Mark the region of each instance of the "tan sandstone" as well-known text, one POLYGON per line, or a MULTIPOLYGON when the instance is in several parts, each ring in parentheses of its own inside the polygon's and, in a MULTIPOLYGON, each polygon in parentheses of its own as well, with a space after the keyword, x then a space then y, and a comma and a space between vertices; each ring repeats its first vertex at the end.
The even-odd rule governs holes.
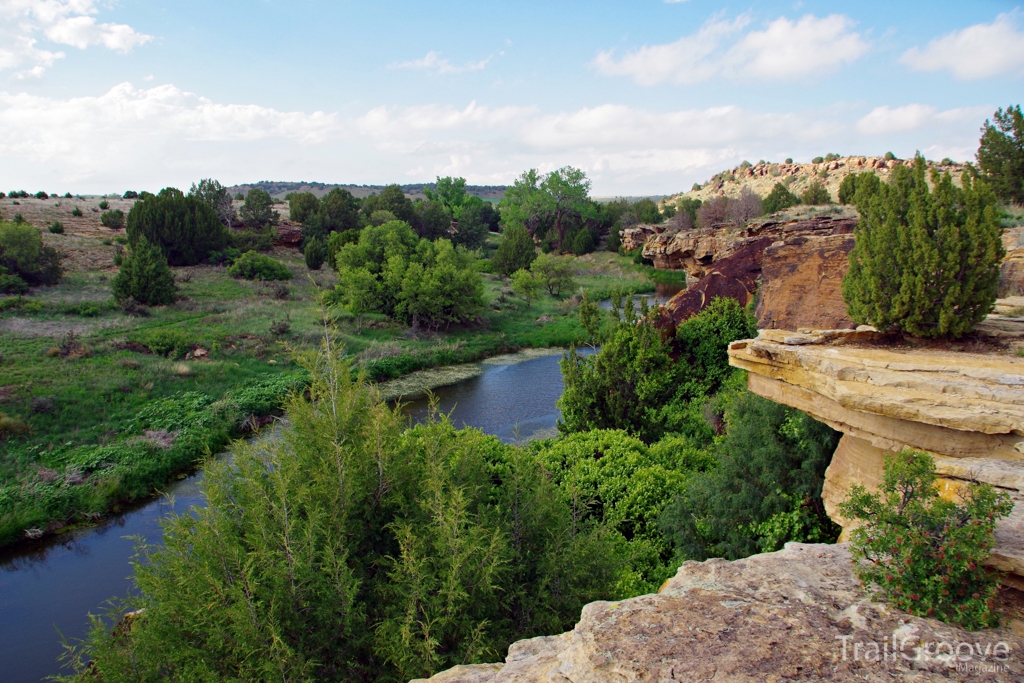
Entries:
MULTIPOLYGON (((842 331, 803 333, 763 330, 756 339, 732 343, 729 350, 730 364, 749 371, 748 385, 752 392, 803 411, 845 433, 827 471, 822 497, 829 515, 847 530, 851 524, 838 513, 838 504, 846 498, 853 483, 873 488, 880 482, 885 454, 911 447, 934 455, 945 495, 953 498, 966 481, 984 481, 1005 490, 1018 503, 1024 499, 1024 358, 1008 354, 951 352, 938 350, 851 345, 851 341, 877 335, 873 332, 851 333, 842 331)), ((998 525, 996 550, 990 564, 1010 574, 1008 582, 1024 587, 1024 505, 1017 504, 1012 515, 998 525)))
POLYGON ((971 634, 933 620, 913 617, 870 600, 853 575, 850 555, 845 545, 820 545, 789 543, 784 550, 731 562, 719 559, 685 563, 658 593, 616 602, 596 602, 586 605, 574 630, 560 635, 523 640, 512 645, 504 663, 457 667, 430 678, 429 683, 615 683, 689 681, 740 683, 790 680, 847 682, 1020 681, 1024 675, 1021 655, 1024 639, 1010 627, 971 634), (985 661, 975 654, 968 663, 966 646, 961 647, 962 662, 937 643, 977 643, 991 652, 985 661), (991 673, 967 673, 967 664, 989 666, 991 673), (993 657, 998 642, 1006 657, 993 657))

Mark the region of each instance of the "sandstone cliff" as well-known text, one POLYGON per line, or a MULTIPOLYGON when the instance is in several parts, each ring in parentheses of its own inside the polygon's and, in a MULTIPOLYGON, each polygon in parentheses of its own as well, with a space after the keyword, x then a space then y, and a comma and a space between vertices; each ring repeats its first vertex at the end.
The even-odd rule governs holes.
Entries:
POLYGON ((862 343, 879 336, 877 332, 831 331, 803 334, 763 329, 757 339, 734 342, 729 347, 730 364, 748 370, 748 387, 756 394, 799 409, 845 433, 827 471, 822 495, 828 514, 846 529, 851 524, 838 513, 838 506, 855 482, 872 489, 880 483, 885 454, 910 447, 933 454, 946 496, 953 497, 965 482, 975 480, 989 483, 1008 492, 1017 504, 1010 517, 1000 522, 996 536, 997 546, 989 564, 1010 574, 1007 581, 1024 589, 1024 462, 1024 357, 1015 355, 1015 347, 1024 349, 1024 322, 995 317, 978 328, 1000 336, 1010 348, 995 348, 982 352, 862 343))
MULTIPOLYGON (((881 157, 859 156, 849 156, 822 163, 761 163, 744 168, 739 167, 719 173, 701 185, 699 190, 693 190, 668 197, 662 200, 663 205, 673 204, 683 197, 705 200, 718 196, 738 197, 744 187, 749 187, 761 197, 766 196, 778 181, 789 186, 790 191, 798 195, 816 180, 825 186, 834 200, 838 199, 838 188, 844 178, 851 173, 872 172, 879 176, 883 181, 888 179, 893 169, 901 165, 913 165, 913 159, 899 160, 887 160, 881 157)), ((957 185, 967 165, 956 163, 945 165, 929 161, 928 166, 942 172, 949 171, 957 185)))
POLYGON ((784 550, 731 562, 718 559, 685 563, 658 593, 617 602, 595 602, 584 607, 579 623, 568 633, 513 643, 504 663, 462 666, 435 675, 428 683, 614 683, 678 681, 757 682, 794 679, 812 681, 1020 681, 1024 675, 1021 657, 1024 633, 1007 628, 970 634, 933 620, 912 617, 870 600, 853 576, 850 554, 844 545, 810 545, 791 543, 784 550))

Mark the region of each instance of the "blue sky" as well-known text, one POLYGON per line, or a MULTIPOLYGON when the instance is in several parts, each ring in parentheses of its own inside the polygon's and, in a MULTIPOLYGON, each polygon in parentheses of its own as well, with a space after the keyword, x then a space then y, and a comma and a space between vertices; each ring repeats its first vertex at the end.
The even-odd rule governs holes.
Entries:
POLYGON ((1020 102, 1024 83, 1024 12, 1012 2, 722 2, 639 0, 628 2, 313 2, 161 2, 84 0, 0 0, 0 188, 89 193, 180 186, 211 175, 228 184, 267 179, 353 183, 420 182, 451 173, 481 184, 509 183, 527 167, 550 170, 569 163, 587 170, 598 195, 678 192, 741 160, 805 160, 827 153, 910 155, 919 148, 932 158, 972 159, 981 123, 999 106, 1020 102))

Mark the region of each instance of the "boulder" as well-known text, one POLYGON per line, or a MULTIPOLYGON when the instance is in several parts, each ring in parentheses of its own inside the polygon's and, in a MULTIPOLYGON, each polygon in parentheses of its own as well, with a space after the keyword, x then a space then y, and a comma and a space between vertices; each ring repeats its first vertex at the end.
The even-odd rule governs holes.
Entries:
POLYGON ((1001 266, 998 294, 999 297, 1019 297, 1024 295, 1024 245, 1008 252, 1001 266))
POLYGON ((855 324, 847 314, 841 286, 843 277, 848 269, 848 256, 854 245, 854 237, 849 234, 801 236, 774 243, 765 250, 762 263, 761 283, 756 313, 759 328, 794 330, 805 328, 824 329, 855 328, 855 324))
POLYGON ((428 679, 429 683, 611 683, 695 681, 730 683, 793 680, 826 681, 903 681, 919 683, 978 680, 1007 682, 1022 680, 1024 638, 1011 627, 971 633, 932 620, 913 617, 871 600, 853 575, 851 558, 846 545, 787 544, 784 550, 735 561, 686 562, 659 592, 617 602, 596 602, 586 605, 574 630, 558 635, 514 642, 504 663, 457 667, 428 679))
POLYGON ((665 304, 660 313, 659 326, 666 327, 676 325, 697 314, 717 297, 730 297, 745 305, 750 301, 757 289, 757 281, 761 273, 761 267, 764 250, 771 242, 771 238, 761 238, 749 241, 740 249, 729 256, 714 263, 700 280, 688 289, 676 295, 665 304))
MULTIPOLYGON (((847 498, 851 486, 858 483, 871 490, 881 481, 884 455, 910 447, 933 454, 944 494, 952 499, 967 481, 984 481, 1007 492, 1015 502, 1014 512, 999 524, 991 566, 1010 573, 1006 582, 1024 589, 1024 494, 1024 359, 1007 351, 967 352, 939 348, 895 347, 871 339, 877 332, 828 331, 802 334, 763 329, 757 339, 734 342, 729 347, 730 364, 748 371, 748 389, 762 396, 803 411, 844 433, 827 471, 822 495, 828 515, 844 528, 844 538, 852 525, 838 513, 838 504, 847 498)), ((997 330, 1003 340, 1012 332, 997 330)), ((1024 335, 1024 324, 1017 333, 1024 335)))
POLYGON ((656 235, 661 233, 665 230, 664 226, 659 226, 639 224, 623 230, 621 234, 621 244, 624 251, 633 251, 642 248, 647 240, 656 235))
POLYGON ((275 229, 274 245, 287 247, 298 248, 303 238, 300 224, 285 220, 280 222, 275 229))

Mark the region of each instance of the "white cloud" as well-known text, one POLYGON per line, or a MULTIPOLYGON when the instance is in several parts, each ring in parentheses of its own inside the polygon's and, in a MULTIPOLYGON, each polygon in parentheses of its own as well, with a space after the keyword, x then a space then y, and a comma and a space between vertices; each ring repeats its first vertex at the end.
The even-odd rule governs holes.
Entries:
POLYGON ((748 15, 741 15, 730 21, 712 17, 697 33, 683 37, 672 43, 642 47, 616 59, 613 49, 599 53, 592 64, 602 74, 631 76, 640 85, 652 85, 664 82, 686 84, 704 81, 717 76, 733 79, 763 78, 776 80, 795 79, 832 72, 862 56, 868 49, 868 43, 853 29, 854 21, 838 14, 820 18, 808 14, 795 22, 783 17, 771 22, 763 31, 751 31, 732 41, 750 22, 748 15))
POLYGON ((911 104, 899 107, 879 106, 857 121, 855 130, 866 135, 880 135, 947 126, 977 125, 987 114, 989 107, 965 107, 939 111, 934 106, 921 104, 911 104))
POLYGON ((435 71, 440 74, 449 74, 483 70, 490 60, 491 56, 477 62, 471 62, 461 65, 454 65, 446 58, 441 57, 437 51, 429 51, 424 57, 417 60, 393 63, 388 67, 395 69, 410 69, 435 71))
POLYGON ((585 169, 594 181, 595 194, 675 192, 745 159, 810 158, 827 151, 877 154, 889 147, 902 156, 915 150, 943 150, 939 157, 968 158, 977 139, 977 127, 991 107, 939 110, 927 104, 878 107, 857 122, 858 113, 844 107, 812 111, 774 112, 731 106, 658 111, 615 103, 560 111, 545 111, 533 106, 490 106, 476 102, 460 107, 442 104, 374 107, 351 117, 331 112, 282 111, 250 104, 225 104, 167 85, 139 88, 125 82, 98 96, 61 99, 25 93, 0 93, 0 130, 16 130, 19 134, 0 138, 0 187, 41 187, 51 190, 89 192, 185 186, 199 177, 215 177, 228 184, 266 178, 368 183, 427 180, 437 175, 460 174, 474 183, 508 183, 529 167, 548 171, 568 163, 585 169))
POLYGON ((63 51, 53 51, 39 47, 40 37, 49 42, 83 49, 96 45, 121 53, 128 53, 135 47, 150 41, 153 37, 137 32, 126 24, 98 23, 94 15, 98 13, 97 0, 4 0, 0 5, 0 69, 23 69, 15 74, 20 78, 41 76, 55 61, 66 56, 63 51))
POLYGON ((934 39, 923 48, 912 47, 901 56, 900 62, 917 71, 935 71, 948 70, 956 78, 962 80, 973 80, 987 78, 1005 73, 1019 76, 1024 73, 1024 32, 1018 28, 1018 12, 1000 14, 991 24, 976 24, 934 39))

